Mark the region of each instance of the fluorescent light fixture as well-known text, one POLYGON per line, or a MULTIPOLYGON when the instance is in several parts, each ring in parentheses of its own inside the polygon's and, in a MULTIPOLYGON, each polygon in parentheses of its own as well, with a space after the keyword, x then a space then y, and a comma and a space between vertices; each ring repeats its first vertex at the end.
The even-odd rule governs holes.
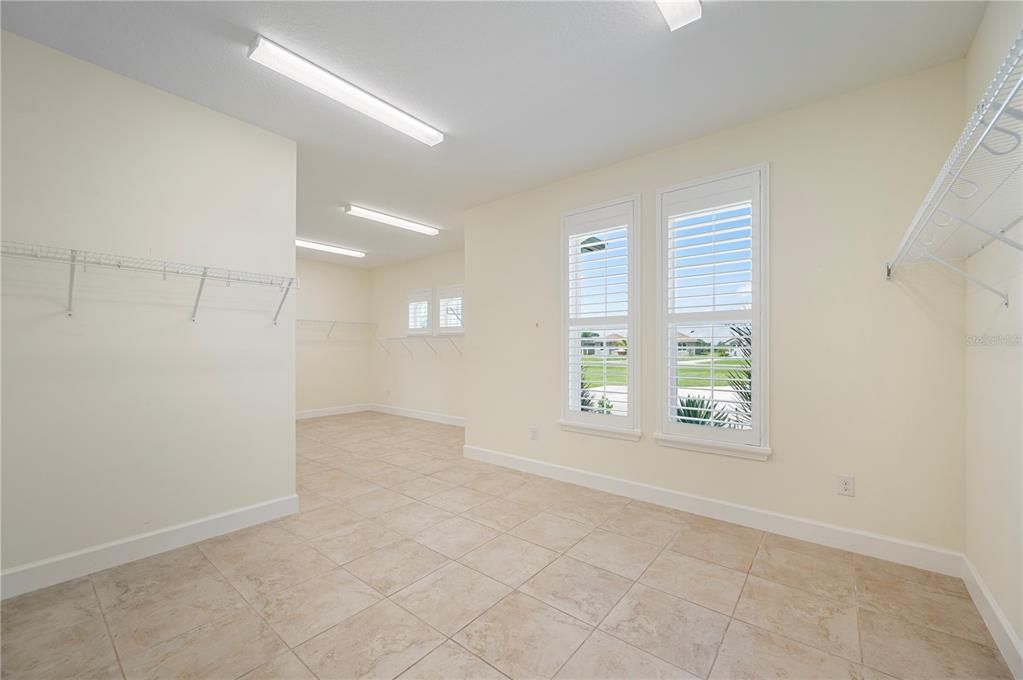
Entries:
POLYGON ((444 134, 389 104, 309 61, 258 34, 249 51, 249 58, 305 86, 416 139, 430 147, 444 141, 444 134))
POLYGON ((699 20, 702 16, 702 8, 700 0, 657 0, 656 3, 669 27, 672 32, 686 25, 699 20))
POLYGON ((345 248, 334 245, 316 242, 300 239, 296 239, 295 243, 297 247, 315 250, 357 258, 361 258, 365 257, 365 253, 360 251, 345 248))
POLYGON ((439 230, 430 226, 424 225, 401 218, 382 213, 366 208, 355 205, 348 205, 344 209, 347 214, 375 221, 416 232, 432 236, 437 235, 439 230))

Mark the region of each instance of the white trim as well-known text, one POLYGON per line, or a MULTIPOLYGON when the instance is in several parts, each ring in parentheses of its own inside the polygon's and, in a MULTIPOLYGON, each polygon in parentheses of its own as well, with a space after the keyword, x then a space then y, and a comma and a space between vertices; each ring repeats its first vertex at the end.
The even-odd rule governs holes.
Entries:
POLYGON ((379 404, 357 404, 353 405, 324 408, 297 412, 295 420, 302 420, 306 419, 363 412, 375 412, 464 427, 465 423, 464 417, 417 410, 394 406, 379 404))
POLYGON ((559 420, 559 425, 562 430, 591 435, 630 441, 639 441, 642 436, 641 430, 635 429, 629 429, 615 428, 563 420, 559 420))
POLYGON ((351 405, 297 411, 296 420, 300 420, 323 417, 361 412, 370 410, 370 404, 355 404, 351 405))
POLYGON ((903 564, 958 577, 962 571, 962 554, 955 551, 878 534, 783 514, 582 470, 473 446, 467 445, 463 449, 465 457, 568 482, 709 517, 903 564))
POLYGON ((671 435, 656 433, 654 437, 655 442, 664 446, 698 452, 709 453, 753 460, 766 461, 771 457, 772 451, 770 447, 751 445, 721 441, 704 440, 676 435, 671 435))
POLYGON ((439 423, 464 427, 465 421, 464 417, 416 410, 393 406, 377 404, 370 404, 365 410, 439 423))
POLYGON ((770 191, 769 164, 765 162, 751 166, 658 189, 655 194, 656 303, 656 357, 657 417, 655 421, 655 440, 669 446, 675 446, 675 441, 703 442, 698 439, 667 431, 667 410, 663 401, 668 392, 666 359, 667 355, 666 272, 663 215, 664 195, 679 191, 755 173, 759 175, 759 219, 754 240, 757 275, 754 291, 754 374, 758 379, 754 394, 755 426, 759 432, 759 442, 747 448, 739 449, 724 441, 715 442, 716 446, 678 446, 695 451, 764 461, 770 454, 770 341, 770 259, 769 255, 770 233, 770 191))
POLYGON ((154 555, 298 512, 299 508, 298 496, 294 494, 265 502, 113 541, 4 570, 0 575, 2 594, 4 599, 77 578, 102 570, 154 555))
POLYGON ((967 556, 963 554, 963 563, 962 576, 969 592, 996 644, 1011 672, 1016 680, 1023 680, 1023 642, 1018 635, 990 592, 973 564, 967 556))

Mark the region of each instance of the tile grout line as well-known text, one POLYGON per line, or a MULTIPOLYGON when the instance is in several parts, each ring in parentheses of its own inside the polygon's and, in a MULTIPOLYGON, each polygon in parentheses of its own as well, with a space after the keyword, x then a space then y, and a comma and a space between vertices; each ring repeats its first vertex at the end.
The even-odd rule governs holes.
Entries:
MULTIPOLYGON (((292 649, 265 617, 245 596, 238 588, 206 554, 198 544, 195 544, 196 548, 203 557, 211 566, 237 594, 248 609, 258 617, 271 632, 278 639, 288 652, 292 652, 292 649)), ((273 659, 271 659, 251 668, 236 676, 235 680, 259 668, 273 659)), ((295 654, 296 657, 305 665, 303 661, 295 654)), ((191 631, 193 631, 202 626, 198 626, 191 631)), ((221 621, 229 617, 224 616, 221 621)), ((269 525, 271 523, 268 522, 263 524, 269 525)), ((282 655, 278 654, 275 658, 282 655)))
MULTIPOLYGON (((345 563, 338 563, 313 545, 312 542, 321 538, 327 537, 338 532, 332 532, 311 538, 305 538, 294 533, 282 526, 275 527, 293 537, 303 545, 311 548, 313 552, 321 556, 328 562, 333 565, 332 569, 322 574, 318 574, 289 585, 285 588, 274 589, 272 593, 284 592, 296 588, 313 580, 319 578, 336 570, 341 569, 358 583, 362 584, 380 596, 379 602, 386 600, 396 605, 403 611, 408 612, 411 616, 420 621, 431 630, 435 630, 445 640, 417 659, 401 672, 404 673, 431 654, 446 642, 450 641, 460 649, 465 649, 468 654, 500 673, 501 671, 484 659, 467 649, 453 637, 475 622, 513 594, 520 594, 535 600, 543 605, 561 613, 590 628, 587 634, 580 644, 573 649, 566 660, 559 666, 555 674, 561 672, 570 661, 578 655, 580 649, 587 644, 594 634, 607 619, 610 613, 614 611, 643 578, 647 575, 651 566, 667 552, 674 554, 680 554, 686 557, 698 560, 726 568, 728 567, 684 553, 677 553, 669 548, 678 535, 678 529, 659 549, 654 557, 646 566, 635 579, 631 579, 630 584, 623 594, 619 596, 596 625, 592 625, 567 612, 565 612, 558 607, 547 603, 540 599, 522 591, 521 588, 531 580, 551 566, 556 561, 564 557, 568 557, 572 559, 580 559, 567 554, 579 544, 600 531, 608 531, 617 536, 631 539, 632 537, 626 534, 613 531, 605 528, 606 524, 623 513, 626 509, 632 506, 636 501, 627 499, 624 505, 615 512, 598 522, 594 523, 588 522, 580 523, 586 531, 583 535, 564 550, 552 550, 546 546, 543 546, 532 541, 512 534, 515 529, 537 517, 542 513, 548 513, 554 517, 565 521, 579 523, 573 517, 582 515, 577 515, 560 502, 552 502, 547 494, 541 494, 544 498, 543 503, 530 502, 526 503, 506 497, 525 486, 536 481, 550 479, 545 477, 526 473, 524 482, 509 490, 505 490, 501 493, 493 493, 489 491, 481 491, 466 485, 474 483, 478 479, 491 473, 483 472, 477 477, 464 480, 462 484, 453 485, 439 478, 433 477, 433 474, 441 473, 445 470, 458 465, 461 458, 447 455, 432 455, 435 451, 439 454, 443 450, 458 448, 458 444, 452 440, 450 444, 440 441, 425 440, 420 436, 416 434, 414 429, 407 429, 388 427, 383 423, 388 422, 388 418, 384 417, 363 421, 371 424, 366 429, 379 435, 362 436, 357 444, 366 446, 365 451, 371 455, 362 455, 328 442, 328 438, 334 438, 345 435, 325 427, 320 430, 312 431, 317 435, 325 438, 321 440, 314 436, 309 436, 311 432, 301 431, 305 428, 298 428, 298 437, 307 439, 334 452, 321 459, 307 459, 302 455, 302 460, 307 460, 315 464, 320 472, 311 472, 306 475, 307 479, 310 475, 327 474, 328 470, 337 472, 341 474, 373 485, 381 490, 385 490, 405 496, 399 491, 393 490, 397 487, 410 482, 428 478, 440 483, 449 484, 452 488, 444 490, 465 489, 488 497, 487 504, 496 500, 503 500, 510 503, 516 503, 534 509, 539 509, 532 516, 517 523, 513 526, 506 530, 487 525, 474 518, 466 515, 483 503, 472 506, 460 512, 453 513, 453 517, 458 517, 479 524, 497 532, 495 536, 454 559, 442 554, 446 561, 428 573, 407 584, 390 595, 385 595, 363 581, 345 568, 345 563), (486 608, 469 622, 449 636, 442 632, 437 630, 431 625, 403 607, 392 599, 403 591, 428 578, 452 564, 457 564, 510 589, 508 593, 503 596, 495 603, 486 608), (513 587, 503 583, 493 578, 471 566, 461 562, 467 555, 500 538, 503 534, 550 551, 556 556, 544 565, 517 586, 513 587), (392 485, 386 486, 365 477, 353 474, 341 467, 336 467, 331 463, 319 462, 337 454, 349 454, 367 462, 373 461, 390 467, 382 475, 390 474, 397 470, 403 470, 418 475, 414 478, 392 485), (448 463, 447 467, 430 474, 424 474, 403 465, 399 465, 386 460, 385 457, 399 455, 405 451, 416 453, 441 463, 448 463), (430 443, 430 453, 423 453, 424 448, 406 446, 417 441, 430 443), (373 436, 380 436, 381 441, 375 441, 373 436), (392 451, 389 455, 386 451, 392 451)), ((220 569, 200 547, 198 543, 192 544, 214 570, 239 596, 244 603, 244 607, 239 611, 244 611, 246 608, 256 614, 260 619, 274 634, 282 643, 287 651, 273 657, 271 661, 289 653, 295 655, 303 665, 315 676, 311 668, 294 652, 294 648, 287 644, 262 613, 238 588, 220 569)), ((707 674, 711 674, 716 666, 725 637, 735 621, 741 621, 735 617, 739 603, 752 575, 752 569, 756 559, 763 549, 766 541, 767 532, 761 532, 754 558, 746 570, 743 583, 735 602, 732 606, 731 614, 727 615, 728 622, 721 640, 717 646, 713 660, 707 674)), ((874 612, 876 610, 861 603, 860 596, 859 579, 854 576, 854 590, 855 598, 853 608, 856 616, 858 639, 860 647, 860 659, 859 664, 862 668, 864 659, 862 644, 863 634, 861 618, 862 613, 868 611, 874 612)), ((764 632, 770 635, 777 636, 782 639, 790 640, 795 643, 808 649, 816 651, 850 663, 857 663, 832 652, 820 648, 813 644, 791 638, 784 634, 742 621, 743 624, 764 632)), ((916 627, 933 631, 983 647, 989 647, 987 645, 962 636, 932 627, 930 625, 897 615, 888 614, 882 610, 881 614, 894 618, 916 627)), ((99 602, 98 592, 96 584, 92 579, 92 575, 88 575, 94 597, 97 602, 106 631, 108 637, 113 648, 122 677, 127 677, 124 671, 124 667, 117 647, 113 643, 113 639, 103 606, 99 602)), ((324 497, 325 507, 343 508, 364 519, 357 521, 371 521, 380 526, 386 526, 376 520, 382 513, 371 516, 362 515, 346 505, 351 499, 357 498, 360 494, 343 501, 337 501, 332 498, 324 497)), ((667 663, 677 669, 677 665, 634 645, 606 631, 601 631, 631 648, 667 663)), ((654 586, 643 584, 643 586, 701 608, 721 614, 721 613, 706 606, 664 591, 654 586)), ((346 617, 340 621, 296 645, 297 647, 332 629, 374 605, 372 605, 346 617)), ((230 615, 226 615, 211 622, 206 622, 155 644, 159 644, 186 635, 210 623, 214 623, 225 620, 230 615)), ((929 592, 933 590, 925 584, 916 582, 911 579, 904 578, 900 575, 890 577, 901 583, 910 584, 914 587, 918 587, 929 592)), ((817 597, 832 601, 830 597, 809 591, 805 591, 800 588, 768 579, 767 581, 817 597)), ((430 550, 434 549, 415 540, 414 536, 438 524, 439 522, 426 527, 412 536, 408 536, 400 532, 396 532, 405 540, 411 541, 430 550)), ((579 512, 588 513, 593 509, 590 505, 581 498, 579 512)), ((589 490, 587 487, 558 480, 551 480, 578 489, 589 490)), ((406 498, 411 498, 411 502, 425 503, 433 507, 426 499, 419 499, 406 496, 406 498)), ((602 567, 592 564, 586 560, 580 561, 601 571, 609 571, 602 567)), ((952 596, 956 593, 947 593, 937 588, 935 592, 952 596)), ((254 669, 247 670, 244 674, 251 673, 265 664, 261 664, 254 669)), ((440 438, 440 432, 438 428, 436 437, 440 438)), ((441 491, 430 495, 436 495, 445 492, 441 491)), ((275 521, 263 523, 263 524, 270 525, 275 521)), ((505 488, 502 484, 494 488, 505 488)), ((385 550, 385 546, 376 550, 385 550)), ((846 606, 841 601, 834 601, 846 606)), ((309 491, 313 494, 320 495, 316 492, 309 491)), ((804 555, 808 557, 813 557, 813 555, 804 555)), ((376 475, 379 479, 381 475, 376 475)), ((314 508, 311 512, 318 508, 314 508)))
MULTIPOLYGON (((649 569, 652 564, 661 556, 675 536, 674 534, 664 544, 650 562, 617 599, 607 611, 601 619, 591 630, 587 636, 558 669, 552 677, 556 677, 561 671, 576 655, 589 640, 595 632, 599 631, 612 637, 632 648, 657 658, 675 668, 684 669, 633 645, 627 641, 621 639, 611 633, 600 628, 610 615, 632 590, 649 569)), ((633 502, 631 501, 617 513, 606 519, 596 528, 600 527, 615 516, 622 513, 633 502)), ((600 569, 595 565, 589 565, 594 567, 600 569)))
POLYGON ((708 678, 711 676, 716 665, 726 637, 735 620, 735 614, 749 579, 750 573, 758 555, 765 541, 767 533, 762 531, 757 547, 746 571, 743 583, 739 590, 739 595, 737 596, 720 642, 715 652, 714 658, 708 672, 708 678))
MULTIPOLYGON (((234 612, 218 616, 209 621, 195 625, 171 636, 160 640, 138 650, 135 653, 125 656, 126 659, 136 656, 158 645, 163 644, 192 632, 204 626, 218 623, 227 619, 234 615, 234 612)), ((190 544, 159 553, 149 557, 134 561, 138 562, 160 556, 172 552, 194 546, 208 563, 209 561, 205 554, 200 550, 197 544, 190 544)), ((245 605, 250 605, 237 589, 211 562, 210 566, 220 575, 224 582, 234 590, 242 600, 245 605)), ((114 644, 114 650, 123 673, 123 666, 120 653, 114 644)), ((93 586, 98 601, 98 593, 95 589, 95 584, 92 580, 92 573, 88 577, 93 586)), ((104 622, 108 629, 109 635, 109 624, 107 623, 105 613, 104 616, 104 622)), ((101 613, 103 613, 103 608, 101 603, 99 603, 101 613)), ((116 569, 124 565, 119 565, 115 567, 109 569, 116 569)), ((101 573, 109 570, 102 570, 94 573, 101 573)), ((110 633, 111 641, 113 644, 113 637, 110 633)), ((134 562, 124 563, 131 564, 134 562)), ((127 677, 126 673, 123 674, 127 677)))
POLYGON ((86 578, 88 578, 96 603, 98 609, 100 613, 111 647, 114 652, 116 661, 122 677, 126 680, 127 676, 124 670, 120 654, 114 641, 114 638, 110 630, 108 621, 106 619, 106 615, 98 594, 95 584, 92 578, 92 573, 86 578))

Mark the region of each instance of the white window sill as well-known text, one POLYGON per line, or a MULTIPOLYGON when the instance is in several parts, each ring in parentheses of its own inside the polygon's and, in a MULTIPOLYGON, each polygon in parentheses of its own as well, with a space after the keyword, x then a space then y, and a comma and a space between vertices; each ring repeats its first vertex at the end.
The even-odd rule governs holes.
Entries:
POLYGON ((560 420, 559 424, 562 430, 591 435, 630 441, 640 441, 642 434, 640 430, 622 429, 560 420))
POLYGON ((766 461, 773 455, 770 447, 704 440, 660 433, 656 433, 653 437, 657 443, 664 446, 700 452, 760 461, 766 461))

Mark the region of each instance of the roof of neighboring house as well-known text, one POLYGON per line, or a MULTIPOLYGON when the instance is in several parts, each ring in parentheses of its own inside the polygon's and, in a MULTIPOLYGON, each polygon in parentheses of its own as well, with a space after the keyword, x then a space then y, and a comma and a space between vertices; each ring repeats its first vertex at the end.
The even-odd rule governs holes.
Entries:
POLYGON ((699 343, 700 340, 689 335, 681 331, 677 331, 676 337, 677 341, 688 344, 691 343, 699 343))

